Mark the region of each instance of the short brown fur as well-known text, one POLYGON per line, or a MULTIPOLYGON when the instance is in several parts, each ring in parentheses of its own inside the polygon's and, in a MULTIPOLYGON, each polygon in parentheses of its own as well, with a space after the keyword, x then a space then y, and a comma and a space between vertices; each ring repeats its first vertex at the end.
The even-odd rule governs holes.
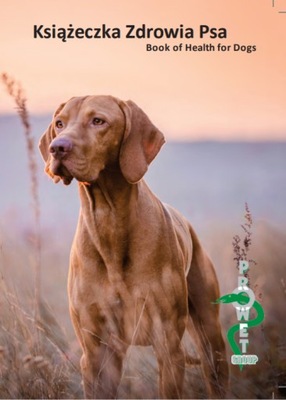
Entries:
POLYGON ((61 178, 66 185, 74 178, 78 180, 81 207, 78 225, 71 252, 68 286, 71 318, 83 352, 81 363, 85 393, 87 398, 116 398, 121 376, 123 359, 129 345, 152 345, 158 361, 159 371, 159 396, 166 398, 181 398, 183 394, 185 356, 181 346, 181 340, 186 328, 197 338, 199 352, 206 380, 206 387, 211 398, 224 397, 227 389, 228 369, 219 319, 219 307, 210 303, 219 297, 219 288, 213 266, 200 244, 196 235, 188 221, 177 211, 161 202, 151 191, 142 178, 164 142, 164 136, 151 122, 144 112, 131 101, 125 102, 110 96, 89 96, 73 98, 59 107, 50 126, 41 138, 40 149, 46 164, 46 171, 57 183, 61 178))

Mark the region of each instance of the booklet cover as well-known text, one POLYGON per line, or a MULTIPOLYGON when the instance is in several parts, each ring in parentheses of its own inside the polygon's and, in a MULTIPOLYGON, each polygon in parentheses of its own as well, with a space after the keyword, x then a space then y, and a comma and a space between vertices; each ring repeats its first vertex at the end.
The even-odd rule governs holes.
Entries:
POLYGON ((29 0, 2 0, 0 33, 1 67, 0 103, 1 183, 0 210, 0 398, 73 398, 96 397, 143 398, 173 397, 194 398, 286 398, 286 297, 285 248, 286 160, 285 155, 286 105, 286 0, 185 0, 169 1, 29 0), (158 199, 178 210, 192 225, 191 233, 182 217, 158 204, 158 199), (220 290, 216 291, 216 280, 205 254, 212 260, 220 290), (80 206, 84 211, 74 240, 80 206), (97 272, 79 273, 92 264, 97 272), (187 298, 184 273, 184 267, 189 289, 187 298), (70 258, 73 270, 68 276, 70 258))

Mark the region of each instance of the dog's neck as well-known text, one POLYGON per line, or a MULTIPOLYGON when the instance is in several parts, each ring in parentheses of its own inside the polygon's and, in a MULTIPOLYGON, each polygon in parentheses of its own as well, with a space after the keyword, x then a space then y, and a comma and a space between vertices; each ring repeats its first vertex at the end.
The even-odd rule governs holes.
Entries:
POLYGON ((138 184, 131 184, 126 181, 121 172, 115 169, 102 171, 96 181, 91 183, 79 183, 80 191, 80 195, 82 211, 90 213, 92 211, 95 217, 97 213, 103 214, 104 212, 109 213, 115 213, 119 215, 128 213, 128 206, 130 203, 130 198, 137 195, 138 189, 138 184))
POLYGON ((90 242, 90 246, 94 246, 95 252, 98 252, 107 271, 110 280, 114 282, 121 282, 123 271, 129 257, 128 238, 130 239, 130 228, 133 224, 130 222, 136 220, 138 193, 143 182, 136 184, 129 184, 119 172, 104 171, 99 177, 97 181, 90 184, 79 183, 79 189, 81 205, 80 220, 81 220, 80 227, 86 232, 85 238, 90 242))

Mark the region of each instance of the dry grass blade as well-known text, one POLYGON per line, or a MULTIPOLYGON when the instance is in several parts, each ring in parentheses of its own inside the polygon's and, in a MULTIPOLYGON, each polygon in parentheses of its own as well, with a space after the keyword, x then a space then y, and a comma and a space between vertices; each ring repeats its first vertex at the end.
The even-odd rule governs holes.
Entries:
POLYGON ((40 228, 40 208, 38 190, 37 165, 36 160, 34 141, 32 134, 28 111, 26 106, 27 100, 24 95, 21 85, 7 74, 1 74, 1 79, 8 93, 13 99, 16 105, 17 112, 19 116, 24 129, 24 133, 26 141, 29 164, 29 168, 31 181, 31 193, 35 227, 34 242, 34 248, 35 284, 34 288, 35 292, 35 318, 39 317, 39 311, 41 292, 41 251, 40 228))
POLYGON ((1 304, 0 347, 0 398, 28 398, 32 399, 45 398, 77 398, 81 396, 80 375, 77 367, 74 363, 64 333, 55 318, 51 318, 46 303, 41 304, 41 327, 29 312, 29 301, 27 304, 7 287, 3 285, 0 298, 1 304))
MULTIPOLYGON (((234 259, 236 262, 237 269, 239 266, 239 262, 246 259, 250 263, 256 265, 256 261, 248 258, 248 254, 250 250, 252 243, 252 227, 253 221, 251 212, 247 202, 245 204, 245 213, 244 217, 245 221, 241 226, 243 231, 244 237, 240 237, 239 235, 234 235, 232 243, 233 251, 235 256, 234 259)), ((249 279, 249 274, 247 271, 244 275, 249 279)), ((250 282, 249 285, 250 287, 250 282)))

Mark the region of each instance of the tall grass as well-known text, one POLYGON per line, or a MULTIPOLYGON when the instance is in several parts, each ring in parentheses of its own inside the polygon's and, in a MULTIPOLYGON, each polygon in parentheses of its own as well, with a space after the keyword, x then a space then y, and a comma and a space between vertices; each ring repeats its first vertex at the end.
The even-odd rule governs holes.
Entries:
MULTIPOLYGON (((22 263, 21 269, 31 260, 34 268, 34 278, 28 294, 19 293, 18 288, 13 287, 13 282, 9 285, 0 270, 0 307, 1 313, 0 336, 0 398, 66 398, 81 397, 80 373, 77 364, 70 358, 68 342, 59 324, 47 304, 43 301, 41 293, 41 245, 39 189, 35 148, 27 105, 27 100, 21 85, 4 72, 0 76, 7 92, 13 99, 22 125, 25 138, 30 176, 33 221, 32 256, 30 248, 25 255, 25 259, 18 261, 22 263)), ((12 267, 6 258, 1 247, 0 254, 8 270, 12 267)), ((19 270, 19 264, 13 274, 16 276, 19 270)), ((30 271, 27 267, 26 274, 30 275, 30 271)))
POLYGON ((35 278, 34 291, 35 296, 34 309, 34 313, 36 320, 39 316, 39 311, 41 295, 41 256, 40 221, 39 185, 38 184, 37 168, 34 139, 32 133, 28 110, 26 105, 27 101, 21 84, 17 82, 6 73, 1 74, 1 79, 8 93, 12 98, 16 105, 16 109, 23 127, 23 130, 26 141, 27 152, 31 186, 32 210, 34 218, 34 234, 33 238, 34 250, 34 255, 33 259, 34 263, 35 278))
POLYGON ((30 307, 29 296, 25 297, 26 305, 22 296, 17 295, 17 291, 7 287, 2 277, 1 288, 1 297, 0 301, 1 307, 0 346, 0 398, 53 398, 76 398, 81 397, 80 374, 77 366, 73 361, 68 352, 68 344, 64 334, 49 308, 42 300, 39 306, 40 320, 35 320, 33 314, 30 313, 30 307))

